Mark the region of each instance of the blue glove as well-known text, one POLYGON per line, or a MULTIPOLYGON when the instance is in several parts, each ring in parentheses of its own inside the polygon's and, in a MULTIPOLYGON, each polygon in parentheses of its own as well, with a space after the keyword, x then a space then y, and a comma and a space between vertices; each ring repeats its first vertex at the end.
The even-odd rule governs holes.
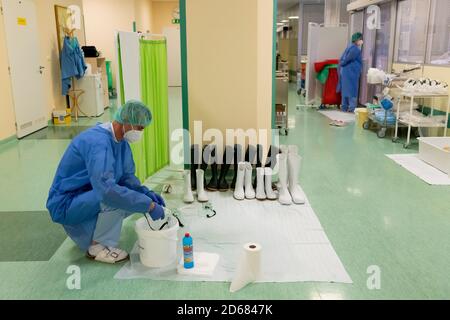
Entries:
POLYGON ((154 209, 149 212, 149 213, 151 217, 154 221, 161 220, 163 220, 165 217, 164 208, 159 205, 155 203, 155 205, 154 209))
POLYGON ((161 196, 156 193, 152 191, 151 191, 147 193, 147 196, 151 198, 154 203, 157 204, 163 207, 167 207, 166 206, 164 199, 161 196))

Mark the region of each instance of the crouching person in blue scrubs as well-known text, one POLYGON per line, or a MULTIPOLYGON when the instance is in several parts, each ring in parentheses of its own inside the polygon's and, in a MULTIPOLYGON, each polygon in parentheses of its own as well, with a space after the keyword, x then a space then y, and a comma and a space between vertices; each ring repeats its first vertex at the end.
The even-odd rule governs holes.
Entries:
POLYGON ((117 263, 127 260, 129 256, 127 252, 117 248, 119 243, 123 220, 134 213, 149 214, 154 221, 164 219, 164 211, 165 203, 161 196, 142 186, 135 174, 135 165, 129 144, 140 140, 144 130, 151 122, 152 116, 148 108, 139 101, 130 101, 118 110, 112 123, 100 124, 82 133, 73 140, 66 151, 58 167, 47 201, 47 207, 53 221, 62 225, 70 238, 76 243, 81 250, 85 251, 88 258, 105 263, 117 263))

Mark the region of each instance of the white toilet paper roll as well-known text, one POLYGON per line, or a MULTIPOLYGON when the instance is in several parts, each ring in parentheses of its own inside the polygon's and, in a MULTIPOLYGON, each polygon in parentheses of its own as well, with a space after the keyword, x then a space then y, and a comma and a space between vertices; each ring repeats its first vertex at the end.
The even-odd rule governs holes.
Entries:
POLYGON ((247 285, 256 281, 260 278, 261 272, 261 256, 262 246, 258 244, 254 243, 249 243, 243 246, 243 250, 244 250, 236 271, 235 276, 231 284, 230 288, 230 292, 234 293, 245 287, 247 285))

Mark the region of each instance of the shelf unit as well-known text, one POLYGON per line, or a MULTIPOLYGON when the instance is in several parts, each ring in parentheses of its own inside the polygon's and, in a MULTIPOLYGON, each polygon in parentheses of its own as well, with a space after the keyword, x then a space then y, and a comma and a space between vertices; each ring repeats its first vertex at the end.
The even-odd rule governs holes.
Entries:
MULTIPOLYGON (((413 127, 432 128, 444 128, 444 137, 447 137, 448 119, 450 111, 450 98, 448 94, 439 94, 429 93, 417 92, 401 91, 401 97, 398 98, 397 119, 395 129, 395 135, 392 142, 396 142, 398 139, 398 128, 400 123, 408 127, 407 141, 404 145, 405 149, 409 147, 411 143, 411 131, 413 127), (414 99, 426 99, 443 98, 447 98, 448 102, 447 105, 446 118, 445 123, 440 124, 436 123, 436 124, 423 123, 415 121, 410 121, 400 118, 400 105, 402 97, 410 99, 410 116, 412 116, 414 108, 414 99)), ((435 108, 431 107, 431 116, 433 116, 435 108)))

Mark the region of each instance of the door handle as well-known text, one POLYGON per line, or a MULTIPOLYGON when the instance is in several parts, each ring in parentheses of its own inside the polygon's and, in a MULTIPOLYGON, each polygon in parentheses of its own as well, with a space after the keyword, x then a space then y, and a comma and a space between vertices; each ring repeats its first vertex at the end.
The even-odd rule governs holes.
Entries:
POLYGON ((43 74, 43 70, 46 68, 43 66, 39 66, 39 70, 40 74, 43 74))

